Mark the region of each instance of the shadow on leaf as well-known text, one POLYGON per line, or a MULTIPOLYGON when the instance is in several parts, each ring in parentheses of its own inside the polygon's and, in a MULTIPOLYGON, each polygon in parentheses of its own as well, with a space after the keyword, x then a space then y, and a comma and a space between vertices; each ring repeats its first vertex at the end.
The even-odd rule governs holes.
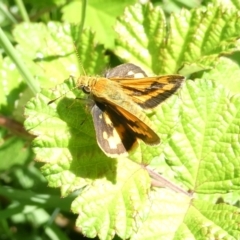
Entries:
POLYGON ((57 107, 57 111, 60 117, 63 121, 67 123, 71 137, 70 136, 68 147, 70 152, 72 156, 72 161, 70 169, 77 177, 87 178, 94 179, 106 177, 110 181, 114 183, 116 182, 116 178, 117 160, 108 158, 105 155, 98 146, 96 140, 93 124, 91 115, 89 111, 85 106, 74 99, 64 97, 60 100, 57 107))

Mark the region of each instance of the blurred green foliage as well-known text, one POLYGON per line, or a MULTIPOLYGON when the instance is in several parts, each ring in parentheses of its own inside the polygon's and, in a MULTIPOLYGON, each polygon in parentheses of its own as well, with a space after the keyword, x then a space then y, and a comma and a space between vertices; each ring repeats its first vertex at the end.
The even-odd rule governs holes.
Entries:
MULTIPOLYGON (((93 0, 89 1, 71 0, 27 0, 23 1, 1 0, 0 8, 0 143, 0 239, 86 239, 83 234, 95 239, 127 239, 175 239, 237 239, 240 235, 238 202, 240 190, 239 146, 240 106, 239 95, 240 90, 239 75, 239 1, 191 1, 183 0, 155 1, 145 1, 123 0, 93 0), (66 125, 58 111, 57 106, 48 108, 47 102, 71 90, 71 82, 62 83, 71 75, 77 77, 82 74, 101 75, 106 68, 115 66, 123 62, 132 62, 138 64, 149 74, 172 74, 178 72, 193 80, 198 78, 218 80, 214 83, 201 80, 195 83, 189 81, 180 93, 183 104, 179 105, 179 98, 174 97, 160 108, 152 119, 159 122, 159 131, 163 140, 160 151, 152 151, 143 147, 129 160, 109 160, 89 141, 91 148, 95 155, 88 157, 82 163, 85 171, 92 170, 91 174, 84 178, 78 175, 79 162, 69 161, 67 148, 62 151, 69 138, 66 125), (168 193, 161 189, 151 190, 146 173, 139 169, 135 163, 141 158, 142 163, 148 163, 152 167, 189 191, 196 193, 193 203, 188 199, 172 192, 168 193), (115 169, 118 173, 116 177, 116 185, 109 183, 115 169), (46 135, 51 137, 51 144, 47 145, 46 135), (136 177, 128 181, 125 176, 136 175, 136 177), (41 88, 49 89, 37 95, 41 88), (61 137, 59 141, 54 142, 56 136, 61 137), (25 125, 29 131, 23 127, 23 122, 27 119, 25 125), (59 187, 62 192, 49 186, 59 187), (49 154, 54 147, 53 155, 49 154)), ((73 115, 73 126, 79 124, 76 120, 84 111, 74 107, 63 111, 73 115)), ((85 124, 85 132, 90 132, 91 125, 85 124)))

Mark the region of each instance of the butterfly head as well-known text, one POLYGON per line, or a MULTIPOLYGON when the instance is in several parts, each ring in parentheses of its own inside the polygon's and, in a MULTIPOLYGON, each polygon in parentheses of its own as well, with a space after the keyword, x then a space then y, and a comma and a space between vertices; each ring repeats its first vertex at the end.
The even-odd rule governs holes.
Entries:
POLYGON ((78 81, 78 88, 82 90, 84 93, 89 94, 91 93, 93 85, 95 84, 96 80, 96 78, 92 77, 83 76, 79 78, 78 81))

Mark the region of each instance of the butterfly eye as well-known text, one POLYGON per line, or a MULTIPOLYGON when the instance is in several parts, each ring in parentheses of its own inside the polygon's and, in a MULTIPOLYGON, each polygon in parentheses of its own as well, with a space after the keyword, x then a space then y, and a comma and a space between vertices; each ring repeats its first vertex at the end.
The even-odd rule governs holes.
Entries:
POLYGON ((82 86, 82 91, 86 94, 90 94, 91 91, 89 87, 87 86, 82 86))

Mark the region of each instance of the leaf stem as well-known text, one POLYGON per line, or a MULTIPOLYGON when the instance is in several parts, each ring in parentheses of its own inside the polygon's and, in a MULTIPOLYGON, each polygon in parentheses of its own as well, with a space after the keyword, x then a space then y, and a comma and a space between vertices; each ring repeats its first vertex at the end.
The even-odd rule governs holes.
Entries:
POLYGON ((0 27, 0 43, 8 55, 16 65, 18 69, 24 80, 25 80, 29 87, 32 91, 35 94, 40 91, 40 88, 37 81, 34 78, 26 66, 23 61, 19 56, 17 52, 10 42, 7 37, 4 33, 2 29, 0 27))
POLYGON ((15 0, 16 4, 18 7, 21 14, 22 18, 25 22, 30 22, 30 20, 24 5, 22 1, 23 0, 15 0))
POLYGON ((159 187, 168 188, 178 193, 182 193, 190 197, 193 195, 190 193, 189 193, 178 186, 174 184, 159 174, 155 172, 151 169, 150 168, 146 168, 152 180, 152 186, 159 187))
POLYGON ((6 19, 7 17, 9 21, 10 20, 13 24, 17 24, 17 20, 15 18, 11 13, 11 12, 7 10, 6 6, 2 3, 0 1, 0 12, 2 12, 6 17, 6 19))
POLYGON ((83 31, 85 19, 86 14, 87 0, 83 0, 82 3, 82 9, 81 20, 79 28, 79 35, 80 37, 83 31))
POLYGON ((31 140, 35 138, 35 136, 26 131, 23 126, 22 123, 20 123, 16 121, 5 116, 0 115, 0 126, 10 130, 14 135, 27 139, 31 140))

